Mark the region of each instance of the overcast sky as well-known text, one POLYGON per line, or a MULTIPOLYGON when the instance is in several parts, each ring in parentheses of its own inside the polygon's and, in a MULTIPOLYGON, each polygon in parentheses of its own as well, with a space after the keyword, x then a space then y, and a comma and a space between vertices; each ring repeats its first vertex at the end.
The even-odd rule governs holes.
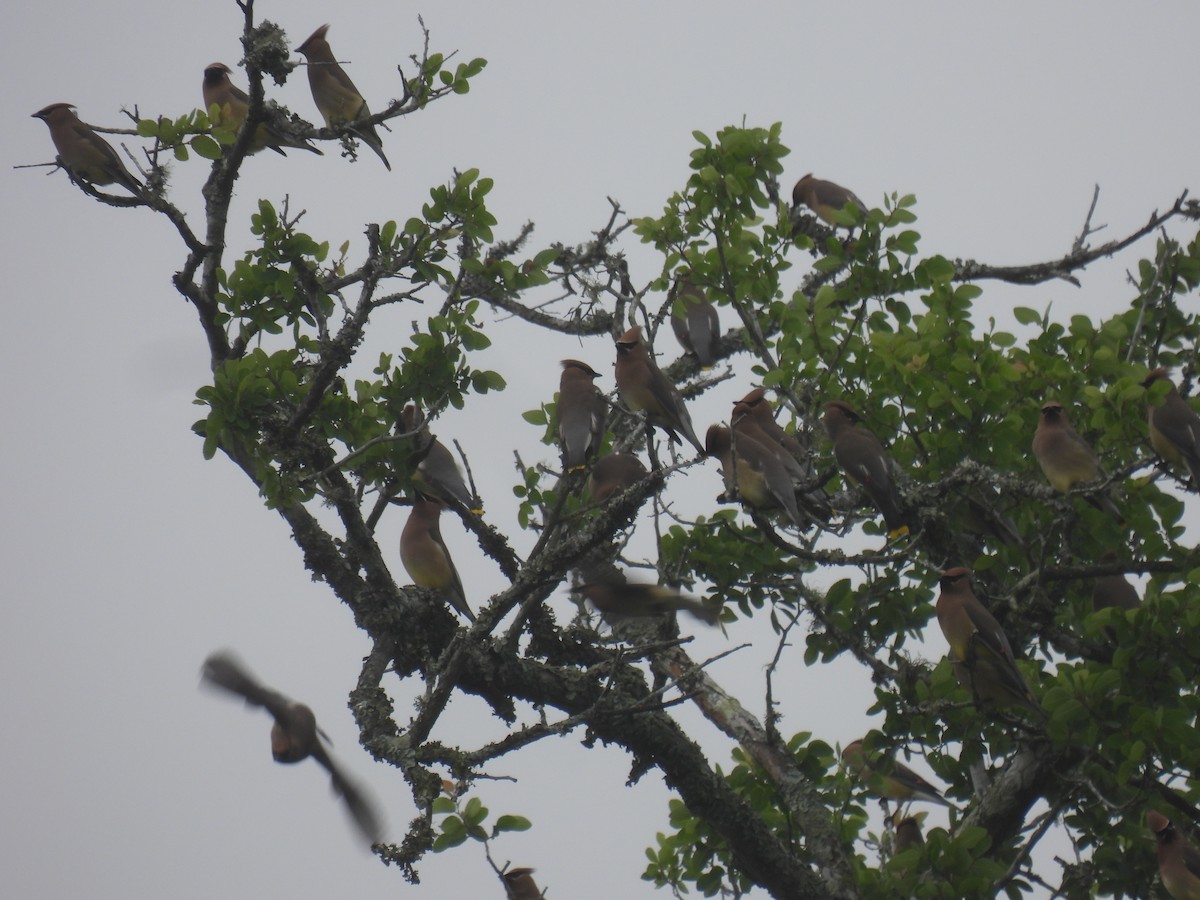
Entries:
MULTIPOLYGON (((203 66, 240 60, 241 15, 233 1, 170 5, 114 0, 101 4, 18 3, 7 13, 3 226, 7 320, 0 336, 5 390, 4 540, 0 544, 7 594, 0 640, 0 709, 6 734, 0 788, 0 895, 11 897, 503 897, 478 846, 426 860, 419 892, 360 848, 315 765, 284 768, 269 760, 269 718, 197 688, 199 664, 213 648, 234 646, 264 681, 312 705, 346 767, 378 793, 397 840, 416 811, 401 776, 374 764, 361 748, 345 701, 369 645, 329 589, 311 582, 284 525, 227 460, 203 461, 191 397, 208 376, 206 347, 194 314, 169 284, 184 255, 168 225, 146 210, 115 210, 90 201, 58 173, 11 167, 54 158, 46 127, 29 114, 54 101, 74 102, 87 122, 121 126, 121 107, 178 116, 199 105, 203 66)), ((692 131, 783 122, 788 186, 808 170, 846 185, 873 206, 888 192, 915 193, 923 251, 1010 265, 1053 258, 1069 250, 1098 182, 1100 240, 1129 233, 1186 187, 1200 188, 1200 126, 1194 102, 1200 5, 1006 3, 985 14, 966 4, 522 3, 287 3, 258 4, 258 15, 281 23, 295 46, 324 21, 335 52, 374 107, 401 93, 394 66, 421 48, 416 16, 423 13, 435 49, 490 60, 471 92, 396 123, 384 137, 392 174, 368 151, 353 165, 328 146, 326 156, 261 154, 245 163, 230 223, 231 256, 247 246, 246 220, 257 198, 290 195, 313 236, 362 249, 363 223, 415 215, 430 187, 471 166, 496 180, 490 203, 504 238, 532 219, 536 245, 583 242, 608 217, 610 196, 632 215, 656 214, 686 179, 692 131)), ((535 867, 552 900, 648 895, 642 850, 666 824, 666 793, 654 775, 626 791, 627 758, 565 738, 498 764, 493 772, 521 779, 479 786, 492 811, 527 814, 535 829, 496 841, 496 859, 535 867)), ((612 343, 537 338, 546 356, 530 354, 528 338, 498 343, 486 363, 509 378, 509 391, 438 422, 441 439, 460 438, 472 461, 493 524, 515 530, 512 457, 556 459, 518 413, 552 398, 560 356, 578 356, 610 375, 612 343)), ((784 661, 783 728, 846 743, 869 728, 867 679, 804 669, 799 646, 784 661)), ((1081 290, 1060 282, 1026 293, 989 285, 978 304, 1004 321, 1012 303, 1104 315, 1124 307, 1133 292, 1121 274, 1154 247, 1147 241, 1136 253, 1083 274, 1081 290)), ((700 656, 757 636, 757 645, 722 662, 711 673, 762 715, 761 665, 774 649, 767 633, 738 625, 727 638, 706 633, 695 651, 700 656)), ((503 583, 453 520, 444 529, 475 608, 503 583)), ((194 215, 208 164, 198 160, 173 167, 174 200, 194 215)), ((496 726, 462 702, 447 735, 479 744, 496 726)), ((715 496, 721 483, 712 464, 673 481, 668 490, 715 496)), ((679 712, 718 763, 728 765, 729 743, 685 708, 679 712)), ((303 71, 271 96, 316 120, 303 71)), ((692 408, 700 431, 745 390, 728 388, 692 408)), ((655 277, 661 262, 633 239, 626 243, 635 283, 655 277)), ((427 313, 414 307, 393 316, 394 335, 427 313)), ((404 517, 381 524, 382 545, 394 548, 404 517)), ((370 350, 388 350, 387 334, 377 334, 370 350)))

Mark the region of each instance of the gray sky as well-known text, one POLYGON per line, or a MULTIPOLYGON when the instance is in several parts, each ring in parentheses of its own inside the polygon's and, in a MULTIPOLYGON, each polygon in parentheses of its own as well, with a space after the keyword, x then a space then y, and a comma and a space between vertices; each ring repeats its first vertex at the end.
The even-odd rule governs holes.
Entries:
MULTIPOLYGON (((344 766, 377 791, 397 839, 415 812, 405 783, 359 749, 345 700, 368 644, 329 589, 311 583, 284 526, 229 462, 202 460, 191 396, 207 376, 207 351, 194 315, 168 282, 183 257, 172 231, 149 212, 107 209, 82 196, 61 173, 10 168, 53 158, 45 126, 28 115, 50 102, 73 101, 86 122, 118 126, 122 105, 177 116, 200 104, 201 69, 212 60, 238 63, 241 20, 235 3, 158 4, 113 0, 104 4, 20 4, 8 12, 2 217, 9 308, 0 358, 5 384, 4 540, 0 544, 8 595, 0 641, 0 708, 7 736, 0 785, 0 894, 13 897, 503 896, 477 846, 426 860, 421 895, 359 847, 316 766, 278 767, 268 757, 269 718, 196 688, 200 663, 213 648, 234 646, 264 681, 314 706, 344 766)), ((293 0, 257 10, 286 27, 294 46, 326 20, 335 53, 376 108, 400 92, 394 65, 421 48, 415 15, 423 11, 435 48, 491 61, 469 95, 445 101, 384 133, 392 174, 367 151, 355 166, 337 156, 261 154, 246 161, 230 226, 231 257, 245 247, 245 223, 257 197, 291 198, 312 235, 361 250, 363 222, 407 218, 452 168, 478 167, 496 182, 491 204, 503 238, 533 219, 536 244, 584 241, 608 216, 610 195, 632 215, 656 214, 686 179, 692 131, 784 122, 788 186, 806 171, 844 183, 873 206, 888 192, 916 193, 922 251, 1015 265, 1065 254, 1100 183, 1099 241, 1129 233, 1186 187, 1200 188, 1193 95, 1200 8, 1190 2, 1149 5, 1008 3, 985 15, 962 4, 646 4, 624 0, 592 5, 444 2, 428 5, 293 0)), ((626 758, 564 738, 497 765, 493 772, 521 779, 479 786, 493 813, 522 812, 536 828, 496 842, 496 858, 534 867, 552 899, 648 895, 642 850, 666 824, 666 793, 653 775, 625 791, 626 758)), ((609 375, 611 343, 538 338, 544 359, 515 337, 488 354, 511 383, 508 392, 438 422, 439 436, 463 440, 495 525, 515 530, 510 443, 529 460, 556 458, 518 414, 552 397, 560 356, 579 356, 609 375)), ((868 728, 869 685, 850 668, 805 670, 798 646, 785 661, 784 729, 846 742, 868 728)), ((1022 292, 987 284, 979 305, 1004 321, 1012 303, 1105 315, 1129 302, 1122 272, 1154 247, 1148 241, 1136 253, 1084 273, 1082 290, 1062 283, 1022 292)), ((761 665, 774 648, 763 628, 736 626, 728 639, 705 633, 694 651, 702 656, 757 636, 757 646, 720 663, 712 673, 762 714, 761 665)), ((476 608, 502 584, 497 570, 451 520, 444 531, 476 608)), ((496 729, 471 702, 457 702, 447 735, 479 743, 496 729)), ((207 165, 198 159, 174 168, 175 201, 195 214, 207 165)), ((671 481, 672 497, 716 495, 720 479, 712 465, 671 481)), ((311 120, 317 118, 303 73, 270 94, 311 120)), ((718 762, 728 765, 729 744, 686 708, 679 713, 718 762)), ((741 389, 727 388, 692 408, 698 431, 724 414, 741 389)), ((366 362, 409 326, 425 309, 401 309, 372 340, 366 362)), ((626 245, 637 284, 656 276, 660 260, 631 238, 626 245)), ((396 546, 403 515, 381 525, 383 546, 396 546)), ((399 716, 409 711, 404 686, 396 690, 399 716)), ((796 254, 795 280, 807 272, 807 256, 796 254)))

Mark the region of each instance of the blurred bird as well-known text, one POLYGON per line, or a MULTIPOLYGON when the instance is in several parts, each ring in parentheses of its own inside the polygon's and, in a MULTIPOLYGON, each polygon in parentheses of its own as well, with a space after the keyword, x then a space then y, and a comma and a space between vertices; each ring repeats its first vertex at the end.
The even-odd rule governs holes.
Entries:
POLYGON ((744 435, 735 436, 727 427, 715 424, 707 430, 705 455, 719 459, 727 492, 757 509, 783 509, 796 526, 803 529, 810 524, 801 514, 797 504, 794 486, 788 473, 772 452, 758 441, 744 435))
MULTIPOLYGON (((227 123, 236 132, 245 120, 249 109, 249 96, 233 84, 229 77, 232 70, 224 63, 214 62, 205 68, 202 90, 206 113, 215 105, 220 109, 221 121, 227 123)), ((305 139, 285 134, 272 127, 268 122, 261 122, 246 151, 248 155, 267 147, 282 155, 287 155, 282 148, 287 147, 307 150, 323 156, 322 151, 305 139)))
POLYGON ((356 123, 370 116, 370 110, 353 82, 337 61, 325 37, 330 25, 326 24, 318 28, 296 50, 306 57, 309 82, 314 101, 327 126, 333 128, 344 126, 377 154, 390 172, 391 166, 383 151, 381 139, 374 125, 356 123))
MULTIPOLYGON (((479 516, 482 512, 482 501, 470 491, 451 452, 429 431, 425 430, 423 434, 415 436, 417 449, 414 455, 420 458, 416 468, 416 479, 427 493, 448 505, 455 504, 479 516)), ((424 416, 411 404, 407 404, 401 412, 400 425, 404 432, 415 434, 424 422, 424 416)))
POLYGON ((682 610, 710 625, 715 625, 719 619, 720 608, 667 587, 656 585, 623 582, 615 577, 592 580, 576 588, 595 608, 607 618, 613 619, 654 617, 671 611, 682 610))
POLYGON ((802 204, 807 206, 821 219, 831 226, 836 227, 842 224, 835 219, 834 213, 843 210, 849 203, 865 215, 867 207, 853 192, 832 182, 813 178, 812 174, 806 174, 795 185, 793 191, 793 212, 802 204))
POLYGON ((509 900, 543 900, 544 896, 531 876, 535 869, 526 867, 509 869, 502 876, 509 900))
POLYGON ((698 362, 704 368, 712 368, 716 362, 720 332, 719 312, 687 274, 677 281, 676 296, 672 310, 671 325, 677 339, 684 350, 696 356, 698 362))
POLYGON ((1042 714, 1042 709, 1034 698, 1015 664, 1009 640, 996 620, 972 592, 967 568, 957 567, 943 572, 939 580, 940 592, 936 605, 936 612, 940 627, 951 649, 956 675, 977 701, 991 702, 1000 705, 1021 705, 1042 714))
MULTIPOLYGON (((1071 425, 1061 403, 1052 400, 1043 406, 1032 445, 1033 452, 1052 487, 1061 493, 1067 494, 1075 484, 1102 480, 1105 476, 1095 453, 1071 425)), ((1123 516, 1106 495, 1088 495, 1085 500, 1123 522, 1123 516)))
POLYGON ((945 806, 950 806, 937 788, 904 764, 880 754, 875 754, 868 765, 863 748, 863 739, 852 742, 843 749, 841 758, 845 767, 867 786, 869 790, 881 797, 900 801, 923 800, 945 806))
POLYGON ((883 516, 891 539, 909 532, 905 514, 902 510, 892 475, 890 458, 875 435, 865 428, 859 426, 860 416, 850 405, 842 401, 831 401, 825 405, 823 424, 832 441, 835 458, 849 479, 863 487, 874 504, 883 516))
POLYGON ((793 485, 795 501, 802 511, 814 519, 828 521, 832 514, 828 499, 807 461, 794 455, 773 436, 777 433, 784 433, 774 421, 766 404, 760 404, 757 408, 740 401, 734 405, 731 417, 732 430, 737 440, 747 438, 757 442, 769 451, 781 465, 793 485), (763 423, 768 420, 775 428, 768 430, 763 423))
POLYGON ((1184 463, 1191 477, 1193 489, 1200 490, 1200 417, 1180 395, 1168 376, 1168 369, 1156 368, 1148 374, 1142 385, 1148 389, 1157 381, 1165 381, 1170 387, 1159 405, 1150 405, 1148 415, 1149 432, 1152 446, 1163 459, 1172 464, 1184 463))
POLYGON ((202 669, 202 680, 215 687, 243 698, 247 705, 265 708, 274 719, 271 734, 272 755, 277 763, 295 763, 311 757, 329 772, 334 791, 342 798, 362 835, 373 844, 381 840, 381 824, 375 805, 362 790, 349 779, 334 762, 322 742, 329 739, 316 725, 315 716, 310 708, 258 683, 231 651, 218 651, 209 656, 202 669))
POLYGON ((615 369, 615 379, 621 400, 632 410, 646 413, 649 423, 665 430, 673 443, 680 444, 678 430, 701 454, 705 452, 695 433, 683 399, 676 388, 655 364, 642 340, 640 326, 633 326, 616 341, 617 354, 615 369))
POLYGON ((77 117, 72 103, 53 103, 31 115, 47 124, 61 164, 78 178, 98 186, 104 186, 117 183, 139 196, 144 190, 144 185, 128 171, 111 145, 77 117))
POLYGON ((564 358, 561 362, 562 370, 557 407, 558 435, 562 450, 564 466, 568 472, 582 469, 588 457, 597 452, 603 439, 607 404, 593 381, 601 375, 584 362, 564 358))
POLYGON ((615 494, 625 490, 648 475, 647 469, 637 457, 621 453, 613 453, 601 458, 593 465, 589 478, 589 492, 596 503, 604 503, 615 494))
POLYGON ((1174 900, 1200 900, 1200 851, 1190 844, 1169 819, 1154 809, 1147 812, 1147 824, 1157 840, 1156 854, 1163 885, 1174 900))
POLYGON ((403 565, 417 586, 438 590, 453 607, 471 621, 476 620, 467 603, 461 580, 440 532, 440 516, 442 505, 439 501, 418 496, 401 534, 400 553, 403 565))
POLYGON ((911 815, 903 815, 901 811, 897 811, 892 818, 894 829, 893 849, 892 853, 893 857, 913 847, 919 847, 924 845, 924 840, 920 825, 928 813, 922 812, 911 815))

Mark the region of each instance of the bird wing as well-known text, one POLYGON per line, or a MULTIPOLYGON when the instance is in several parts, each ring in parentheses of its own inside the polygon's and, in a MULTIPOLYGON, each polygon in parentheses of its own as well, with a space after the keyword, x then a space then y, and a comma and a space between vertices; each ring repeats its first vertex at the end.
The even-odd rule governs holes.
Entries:
POLYGON ((361 834, 372 843, 380 842, 382 833, 382 824, 376 805, 362 788, 345 775, 323 746, 318 744, 312 753, 313 758, 328 771, 331 777, 331 785, 337 795, 341 797, 361 834))
POLYGON ((227 652, 212 653, 205 662, 202 671, 203 680, 216 687, 243 698, 248 705, 262 707, 272 714, 277 720, 285 718, 292 701, 284 695, 264 686, 255 680, 233 655, 227 652))

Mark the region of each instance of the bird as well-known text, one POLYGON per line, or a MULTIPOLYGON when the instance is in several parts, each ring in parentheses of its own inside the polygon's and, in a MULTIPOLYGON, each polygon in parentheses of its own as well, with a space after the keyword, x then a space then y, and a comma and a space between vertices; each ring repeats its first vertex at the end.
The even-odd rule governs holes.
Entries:
POLYGON ((53 103, 34 113, 32 117, 42 119, 48 126, 52 140, 58 153, 59 162, 78 178, 98 186, 104 186, 116 183, 141 196, 145 185, 127 170, 114 148, 88 125, 79 120, 73 103, 53 103))
POLYGON ((712 368, 716 363, 720 333, 719 315, 716 308, 688 275, 682 275, 677 282, 676 295, 671 316, 671 325, 677 339, 684 351, 694 355, 702 368, 712 368))
MULTIPOLYGON (((1105 475, 1093 450, 1071 425, 1060 402, 1050 401, 1042 406, 1039 421, 1032 444, 1032 450, 1049 483, 1057 491, 1066 495, 1074 485, 1101 480, 1105 475)), ((1119 521, 1123 521, 1123 516, 1108 497, 1102 494, 1098 496, 1087 495, 1088 502, 1113 516, 1119 521)))
POLYGON ((774 441, 795 457, 800 458, 806 455, 805 448, 794 434, 788 432, 778 424, 766 396, 766 389, 758 386, 741 398, 738 403, 744 405, 749 410, 758 426, 774 441))
POLYGON ((593 381, 601 375, 580 360, 565 359, 561 361, 562 367, 557 406, 558 436, 562 450, 564 466, 568 471, 576 471, 584 467, 589 456, 595 455, 603 439, 607 404, 593 381))
POLYGON ((1155 810, 1149 810, 1146 817, 1147 824, 1157 840, 1156 854, 1163 886, 1174 900, 1200 900, 1200 853, 1176 828, 1168 818, 1155 810))
POLYGON ((448 504, 455 504, 477 516, 482 513, 482 501, 469 489, 451 452, 427 429, 418 435, 418 431, 424 423, 424 417, 413 404, 407 404, 402 411, 399 424, 403 431, 415 435, 417 448, 413 455, 417 458, 416 479, 426 493, 448 504))
POLYGON ((891 469, 891 460, 876 436, 865 428, 858 426, 862 417, 848 404, 840 400, 826 403, 824 409, 823 424, 832 442, 835 458, 848 478, 863 488, 884 518, 890 539, 909 533, 906 516, 901 507, 891 469))
POLYGON ((274 719, 271 734, 272 755, 276 762, 288 764, 296 763, 311 757, 329 772, 334 790, 343 800, 361 834, 372 843, 380 842, 382 829, 375 803, 335 763, 322 742, 329 739, 317 726, 314 714, 310 708, 258 683, 231 651, 223 650, 209 655, 202 668, 202 681, 214 687, 243 698, 247 705, 265 708, 274 719))
POLYGON ((866 757, 862 738, 852 742, 843 749, 841 757, 843 764, 874 793, 881 797, 901 801, 922 800, 949 807, 949 803, 938 789, 903 763, 881 754, 873 754, 869 764, 866 757))
POLYGON ((799 179, 793 190, 793 212, 802 204, 807 206, 821 219, 831 226, 843 225, 834 214, 840 212, 850 203, 864 215, 868 208, 853 192, 832 182, 814 178, 810 173, 799 179))
POLYGON ((417 586, 433 589, 443 594, 453 607, 473 622, 475 617, 467 603, 461 580, 440 532, 440 516, 442 505, 440 501, 418 495, 401 534, 400 553, 403 565, 417 586))
POLYGON ((1158 381, 1164 381, 1170 387, 1158 405, 1149 404, 1148 417, 1149 432, 1152 446, 1163 459, 1172 464, 1184 463, 1189 473, 1194 489, 1200 490, 1200 417, 1180 394, 1168 376, 1168 369, 1156 368, 1149 373, 1143 382, 1143 387, 1149 389, 1158 381))
POLYGON ((664 429, 673 443, 680 443, 678 431, 702 454, 706 451, 697 437, 682 397, 676 388, 655 364, 642 339, 640 326, 634 325, 616 341, 617 354, 615 368, 615 378, 619 395, 626 406, 636 412, 645 412, 650 424, 664 429))
POLYGON ((542 900, 544 896, 531 876, 535 869, 526 867, 508 869, 502 876, 509 900, 542 900))
MULTIPOLYGON (((232 70, 224 63, 214 62, 205 68, 202 92, 206 111, 210 111, 214 105, 220 109, 220 120, 236 132, 245 120, 249 109, 249 97, 245 92, 233 84, 229 76, 232 70)), ((284 147, 308 150, 322 156, 322 151, 306 139, 282 133, 265 121, 259 124, 247 150, 246 154, 253 154, 267 147, 282 155, 286 155, 284 147)))
POLYGON ((923 846, 925 842, 921 829, 921 824, 927 813, 921 812, 911 815, 903 815, 899 810, 893 815, 894 834, 892 856, 896 856, 911 848, 923 846))
POLYGON ((595 462, 589 475, 589 492, 596 503, 604 503, 615 494, 627 489, 647 476, 647 469, 637 457, 622 453, 612 453, 601 458, 595 462))
POLYGON ((366 102, 348 75, 337 61, 325 37, 330 25, 326 24, 316 29, 296 50, 306 58, 309 82, 314 101, 327 126, 333 128, 344 126, 377 154, 389 172, 392 168, 382 149, 382 141, 375 126, 370 124, 358 124, 358 120, 369 118, 370 112, 366 102))
POLYGON ((727 492, 738 497, 755 509, 782 509, 799 528, 804 529, 810 524, 798 508, 794 486, 788 473, 773 453, 761 443, 749 436, 739 435, 722 425, 713 424, 706 433, 706 455, 718 459, 721 465, 727 492))
POLYGON ((962 566, 943 571, 939 580, 940 592, 936 604, 937 620, 950 647, 956 675, 976 700, 1006 706, 1022 706, 1043 713, 1015 664, 1010 643, 999 623, 973 593, 969 581, 969 571, 962 566))
MULTIPOLYGON (((1092 603, 1094 611, 1115 606, 1124 610, 1136 609, 1142 603, 1136 589, 1123 574, 1098 575, 1093 582, 1092 603)), ((1109 550, 1104 557, 1106 561, 1115 560, 1116 554, 1109 550)))
POLYGON ((591 580, 578 586, 575 591, 583 596, 601 613, 608 619, 641 618, 653 617, 672 611, 682 610, 710 625, 716 625, 720 615, 720 608, 665 586, 622 581, 619 575, 591 580))
POLYGON ((734 404, 730 423, 736 438, 748 438, 759 443, 777 459, 792 483, 795 501, 802 511, 812 518, 827 521, 833 514, 823 487, 819 485, 806 457, 793 454, 775 435, 780 435, 798 446, 798 442, 779 427, 771 414, 769 405, 764 402, 752 405, 742 400, 734 404))

